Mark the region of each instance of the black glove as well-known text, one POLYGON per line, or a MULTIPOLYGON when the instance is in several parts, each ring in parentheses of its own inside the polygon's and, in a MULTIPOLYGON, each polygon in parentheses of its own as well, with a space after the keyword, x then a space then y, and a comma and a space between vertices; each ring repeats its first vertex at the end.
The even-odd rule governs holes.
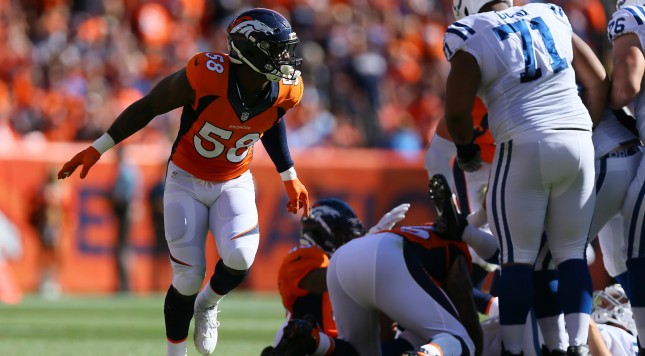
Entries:
POLYGON ((283 335, 280 341, 273 351, 272 355, 279 356, 305 356, 315 352, 317 345, 313 334, 317 326, 314 320, 307 320, 309 316, 308 314, 304 319, 294 319, 290 320, 283 330, 283 335))
POLYGON ((459 167, 464 171, 469 172, 473 172, 479 169, 482 165, 481 151, 480 146, 472 142, 464 145, 456 144, 457 152, 457 158, 456 160, 459 167))

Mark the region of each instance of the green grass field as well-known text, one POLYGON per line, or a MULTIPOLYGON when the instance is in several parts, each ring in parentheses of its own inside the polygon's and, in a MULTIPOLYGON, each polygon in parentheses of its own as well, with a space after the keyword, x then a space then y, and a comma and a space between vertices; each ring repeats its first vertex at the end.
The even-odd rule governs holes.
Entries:
MULTIPOLYGON (((36 295, 26 297, 22 303, 14 306, 0 305, 0 356, 44 355, 49 356, 67 355, 122 356, 165 355, 165 337, 163 313, 163 294, 143 297, 131 296, 64 297, 57 301, 47 301, 36 295)), ((278 294, 254 294, 243 292, 233 292, 221 302, 219 341, 214 355, 231 355, 250 356, 259 355, 261 350, 272 342, 275 333, 284 320, 284 313, 278 294)), ((188 346, 188 355, 198 355, 192 343, 193 326, 191 322, 188 346)))

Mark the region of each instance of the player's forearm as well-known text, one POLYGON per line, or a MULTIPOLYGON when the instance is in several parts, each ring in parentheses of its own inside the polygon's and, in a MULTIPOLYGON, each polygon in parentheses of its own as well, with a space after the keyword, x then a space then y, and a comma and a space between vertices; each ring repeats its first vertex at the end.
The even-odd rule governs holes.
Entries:
POLYGON ((635 67, 637 66, 629 56, 626 56, 615 62, 614 71, 612 75, 611 92, 609 106, 613 108, 621 108, 629 104, 640 91, 641 78, 638 78, 638 71, 635 67))
POLYGON ((591 355, 596 356, 611 356, 611 352, 610 352, 598 327, 593 320, 590 320, 588 338, 588 342, 590 350, 591 355))
POLYGON ((598 123, 606 106, 608 97, 609 87, 609 80, 606 72, 602 64, 593 51, 584 41, 574 34, 572 38, 572 42, 574 53, 572 65, 575 71, 576 76, 576 80, 583 88, 582 95, 583 101, 589 112, 594 125, 598 123))
POLYGON ((456 115, 446 116, 446 123, 452 139, 455 144, 464 145, 471 143, 473 140, 473 120, 471 114, 462 114, 456 115))
POLYGON ((633 33, 628 33, 615 39, 612 50, 613 64, 612 79, 609 104, 611 108, 618 109, 630 103, 636 95, 640 92, 641 84, 645 70, 645 59, 638 36, 633 33))
POLYGON ((120 114, 107 131, 107 133, 111 136, 115 143, 119 143, 143 128, 156 116, 144 99, 142 99, 135 102, 129 106, 120 114))

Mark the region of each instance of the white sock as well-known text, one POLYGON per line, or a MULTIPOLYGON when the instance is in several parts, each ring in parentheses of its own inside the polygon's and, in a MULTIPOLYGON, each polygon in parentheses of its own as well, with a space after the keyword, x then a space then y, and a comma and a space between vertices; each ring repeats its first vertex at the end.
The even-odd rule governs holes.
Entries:
POLYGON ((525 324, 518 324, 516 325, 500 325, 503 343, 506 350, 514 354, 519 354, 522 352, 523 346, 525 324))
POLYGON ((207 309, 213 306, 218 304, 219 302, 224 296, 218 294, 214 292, 208 283, 200 292, 197 296, 195 306, 200 309, 207 309))
POLYGON ((544 343, 550 351, 560 350, 561 351, 566 351, 568 344, 568 336, 566 333, 564 322, 564 314, 558 314, 560 315, 543 318, 537 320, 544 339, 544 343))
POLYGON ((183 341, 178 343, 174 343, 170 341, 167 341, 167 349, 166 356, 185 356, 187 353, 187 344, 186 340, 183 341))

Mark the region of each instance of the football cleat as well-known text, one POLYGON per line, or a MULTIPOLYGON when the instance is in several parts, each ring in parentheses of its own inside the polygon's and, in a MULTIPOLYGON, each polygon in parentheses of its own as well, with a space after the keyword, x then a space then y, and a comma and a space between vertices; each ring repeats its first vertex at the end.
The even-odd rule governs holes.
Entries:
POLYGON ((542 355, 545 356, 566 356, 566 351, 558 350, 554 350, 552 351, 548 349, 546 345, 542 345, 542 355))
POLYGON ((218 338, 218 328, 220 324, 217 318, 219 311, 215 305, 206 309, 200 309, 195 306, 194 315, 195 322, 194 339, 194 343, 198 352, 203 355, 209 355, 214 352, 218 338))
POLYGON ((437 217, 434 224, 435 230, 439 236, 447 240, 460 241, 464 230, 468 223, 466 219, 461 213, 456 204, 456 198, 452 191, 446 178, 440 174, 436 174, 431 178, 429 186, 429 195, 434 204, 437 213, 437 217))
POLYGON ((591 354, 588 345, 580 345, 576 346, 569 346, 567 349, 566 355, 569 356, 590 356, 591 354))

